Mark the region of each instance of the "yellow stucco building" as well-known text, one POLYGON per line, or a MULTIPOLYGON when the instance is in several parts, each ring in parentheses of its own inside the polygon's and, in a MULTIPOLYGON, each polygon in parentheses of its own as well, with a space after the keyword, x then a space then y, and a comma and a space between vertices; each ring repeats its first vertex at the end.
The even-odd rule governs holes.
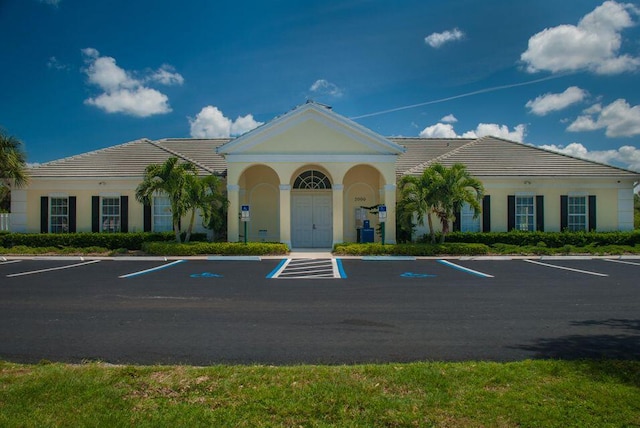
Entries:
MULTIPOLYGON (((237 241, 246 240, 284 242, 292 248, 328 248, 339 242, 355 242, 365 219, 374 230, 380 223, 373 207, 386 205, 385 242, 396 242, 396 182, 402 175, 418 175, 434 162, 445 164, 462 163, 485 187, 482 214, 474 219, 473 212, 463 208, 452 226, 454 230, 482 231, 531 230, 633 230, 633 190, 640 178, 638 173, 552 152, 528 145, 492 137, 445 139, 409 138, 385 138, 320 104, 309 102, 235 139, 142 139, 55 161, 30 168, 31 181, 26 188, 12 190, 11 231, 32 233, 161 231, 170 229, 170 209, 166 195, 157 195, 148 207, 135 201, 135 191, 148 164, 161 163, 173 156, 196 164, 199 175, 216 174, 225 180, 229 203, 227 233, 229 241, 237 241), (250 221, 244 223, 242 216, 243 207, 249 210, 250 221)), ((419 227, 417 235, 427 232, 419 227)))

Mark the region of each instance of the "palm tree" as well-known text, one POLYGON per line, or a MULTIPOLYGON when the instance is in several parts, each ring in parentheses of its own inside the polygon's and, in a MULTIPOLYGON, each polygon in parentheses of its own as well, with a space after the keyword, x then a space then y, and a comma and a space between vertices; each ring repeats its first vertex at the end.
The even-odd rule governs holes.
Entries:
POLYGON ((426 168, 421 176, 404 176, 400 181, 400 190, 401 194, 400 201, 398 205, 398 220, 401 229, 410 234, 413 229, 413 216, 416 216, 417 224, 422 226, 426 217, 430 234, 431 242, 435 244, 435 232, 433 226, 432 217, 437 201, 436 197, 440 186, 440 181, 441 177, 436 174, 432 168, 426 168))
POLYGON ((197 168, 191 163, 179 163, 178 157, 171 157, 162 164, 151 164, 147 166, 142 183, 140 183, 136 189, 136 199, 143 204, 150 204, 154 193, 161 191, 168 195, 171 204, 173 228, 177 243, 181 242, 180 220, 188 211, 191 207, 188 191, 192 178, 197 175, 197 168))
POLYGON ((196 210, 200 210, 202 214, 203 223, 208 229, 219 230, 221 225, 226 219, 226 209, 228 202, 222 191, 222 183, 219 178, 213 175, 206 176, 201 178, 193 175, 188 175, 186 185, 186 194, 191 215, 185 238, 185 242, 189 242, 195 221, 196 210))
POLYGON ((480 181, 472 177, 464 165, 457 163, 448 168, 440 164, 436 163, 429 167, 437 178, 436 180, 438 184, 435 196, 437 203, 434 210, 442 225, 442 232, 440 242, 444 242, 446 234, 449 232, 449 223, 455 220, 456 213, 460 212, 464 203, 468 203, 475 211, 474 219, 480 214, 481 210, 480 200, 482 199, 484 192, 484 187, 480 181))
POLYGON ((15 137, 9 135, 2 129, 0 129, 0 189, 0 194, 3 195, 0 201, 8 197, 10 190, 9 190, 12 180, 15 187, 20 187, 26 184, 28 180, 28 176, 26 170, 26 156, 22 148, 22 142, 15 137))

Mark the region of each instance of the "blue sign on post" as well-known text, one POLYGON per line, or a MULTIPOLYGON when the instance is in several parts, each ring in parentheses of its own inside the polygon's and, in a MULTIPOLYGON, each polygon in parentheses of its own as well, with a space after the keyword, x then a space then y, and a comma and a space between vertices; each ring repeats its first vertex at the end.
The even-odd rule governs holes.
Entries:
POLYGON ((249 205, 242 205, 241 208, 241 220, 245 222, 250 220, 250 212, 249 205))
POLYGON ((387 216, 387 209, 386 205, 381 205, 378 207, 379 219, 380 220, 385 220, 387 216))

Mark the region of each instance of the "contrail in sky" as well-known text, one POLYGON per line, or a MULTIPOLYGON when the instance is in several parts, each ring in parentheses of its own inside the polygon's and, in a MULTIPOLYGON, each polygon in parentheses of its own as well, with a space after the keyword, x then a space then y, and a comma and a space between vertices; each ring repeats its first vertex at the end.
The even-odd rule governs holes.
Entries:
POLYGON ((484 93, 492 92, 500 90, 529 85, 549 80, 558 79, 567 75, 570 73, 563 73, 565 74, 556 75, 529 81, 511 84, 496 86, 475 91, 439 99, 395 108, 351 117, 350 119, 354 120, 405 110, 438 103, 466 97, 484 93))

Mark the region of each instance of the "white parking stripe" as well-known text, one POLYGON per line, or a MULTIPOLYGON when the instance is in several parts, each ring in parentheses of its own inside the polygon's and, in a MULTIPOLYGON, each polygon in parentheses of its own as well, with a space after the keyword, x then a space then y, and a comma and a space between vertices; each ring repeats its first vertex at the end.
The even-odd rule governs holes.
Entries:
POLYGON ((543 266, 559 269, 571 271, 586 274, 605 277, 608 277, 609 275, 601 273, 596 272, 588 271, 572 268, 544 263, 528 259, 526 259, 522 260, 529 263, 537 264, 543 266))
POLYGON ((481 272, 468 268, 459 265, 446 260, 439 259, 437 262, 458 270, 477 276, 485 278, 494 278, 494 276, 492 275, 481 272))
POLYGON ((618 263, 627 264, 631 265, 640 266, 640 263, 636 263, 628 261, 619 260, 609 259, 602 259, 605 261, 613 262, 618 263))
POLYGON ((148 269, 119 276, 119 278, 127 278, 142 275, 148 273, 166 268, 186 261, 184 260, 179 260, 163 265, 148 269))
POLYGON ((6 259, 1 262, 0 261, 0 265, 9 264, 20 262, 23 260, 6 260, 6 259))
POLYGON ((69 265, 58 267, 25 272, 7 275, 7 277, 15 277, 34 274, 52 271, 72 268, 95 263, 100 262, 100 260, 91 260, 91 261, 80 263, 69 265))

